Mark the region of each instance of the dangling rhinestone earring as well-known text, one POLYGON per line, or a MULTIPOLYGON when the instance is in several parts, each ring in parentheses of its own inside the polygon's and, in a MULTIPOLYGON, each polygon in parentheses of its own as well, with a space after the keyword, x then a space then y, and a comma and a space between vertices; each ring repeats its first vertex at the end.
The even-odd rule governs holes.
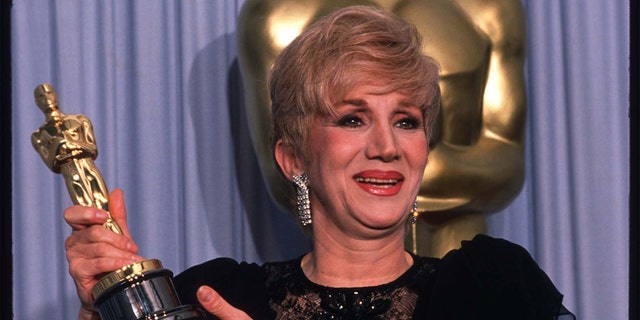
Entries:
POLYGON ((410 222, 412 225, 416 224, 417 220, 419 214, 417 206, 417 199, 413 204, 411 214, 411 218, 410 222))
POLYGON ((419 214, 418 210, 417 199, 416 199, 413 204, 412 208, 410 221, 411 225, 411 231, 412 251, 414 255, 418 255, 417 240, 417 224, 416 226, 418 216, 419 214))
POLYGON ((294 175, 292 176, 294 184, 296 185, 297 206, 298 214, 298 218, 302 226, 309 226, 312 222, 310 207, 309 195, 308 184, 308 176, 305 172, 300 175, 294 175))

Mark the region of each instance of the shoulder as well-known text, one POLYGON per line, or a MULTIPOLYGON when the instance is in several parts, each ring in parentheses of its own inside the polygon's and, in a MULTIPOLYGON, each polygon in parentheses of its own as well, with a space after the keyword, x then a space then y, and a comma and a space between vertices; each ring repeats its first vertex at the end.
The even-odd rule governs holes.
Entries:
POLYGON ((525 22, 525 13, 522 3, 518 0, 492 0, 488 1, 482 0, 456 0, 459 6, 467 13, 469 17, 491 40, 496 50, 502 50, 514 53, 522 50, 522 46, 524 46, 526 29, 525 22))
POLYGON ((299 29, 301 23, 308 22, 309 15, 313 17, 318 10, 322 5, 323 0, 307 0, 303 1, 295 0, 248 0, 243 5, 238 17, 238 32, 241 36, 253 39, 262 39, 263 41, 283 36, 284 31, 286 36, 295 29, 299 29), (291 16, 296 17, 297 21, 291 20, 291 16))
POLYGON ((515 22, 521 22, 525 15, 523 6, 520 0, 454 0, 455 3, 471 17, 469 18, 483 27, 482 23, 488 26, 510 26, 515 22))
POLYGON ((449 318, 460 319, 473 318, 479 315, 496 319, 508 319, 515 316, 524 319, 552 319, 562 308, 562 296, 547 276, 523 247, 502 239, 496 239, 479 234, 473 240, 462 242, 461 248, 450 252, 441 259, 429 299, 430 313, 436 318, 449 318))
POLYGON ((448 256, 467 255, 478 256, 484 260, 487 255, 492 258, 503 258, 509 260, 519 260, 521 259, 534 261, 527 250, 521 246, 504 239, 495 238, 481 234, 476 236, 471 240, 461 242, 461 248, 450 252, 442 259, 445 260, 448 256))
POLYGON ((238 262, 230 258, 217 258, 189 268, 181 273, 174 277, 174 284, 180 296, 186 300, 191 301, 198 301, 195 297, 195 293, 198 288, 203 285, 208 285, 219 291, 225 291, 239 285, 247 285, 253 287, 263 285, 265 276, 264 269, 260 266, 254 263, 238 262))
POLYGON ((473 276, 476 283, 483 286, 491 284, 495 285, 500 282, 509 287, 516 285, 531 285, 550 284, 550 280, 537 264, 526 249, 518 245, 503 239, 498 239, 483 235, 477 235, 473 240, 461 242, 461 248, 451 251, 441 259, 441 270, 443 274, 450 272, 465 272, 473 276))
POLYGON ((217 258, 191 267, 187 269, 174 278, 177 281, 207 279, 207 281, 215 281, 215 278, 220 278, 225 279, 240 272, 243 273, 247 273, 258 274, 262 272, 263 268, 255 263, 239 262, 230 258, 217 258))
POLYGON ((307 27, 317 19, 341 7, 358 3, 353 0, 248 0, 243 5, 238 18, 238 29, 239 49, 254 49, 253 42, 258 42, 259 48, 263 50, 267 49, 272 50, 271 54, 277 54, 307 27))
POLYGON ((197 290, 201 285, 206 285, 211 287, 218 291, 230 304, 246 312, 250 315, 258 315, 268 310, 265 282, 266 273, 264 268, 254 263, 238 262, 229 258, 217 258, 192 267, 174 277, 174 285, 182 303, 187 304, 199 304, 195 294, 197 290))

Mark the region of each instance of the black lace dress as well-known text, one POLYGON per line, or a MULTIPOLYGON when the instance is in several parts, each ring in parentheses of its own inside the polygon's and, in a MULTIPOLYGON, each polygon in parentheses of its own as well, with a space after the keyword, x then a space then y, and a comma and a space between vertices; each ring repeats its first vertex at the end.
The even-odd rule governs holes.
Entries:
POLYGON ((463 241, 462 248, 451 252, 441 259, 414 256, 414 265, 393 282, 378 286, 358 288, 331 288, 316 284, 307 279, 300 267, 301 258, 285 262, 267 263, 261 266, 254 264, 240 263, 228 258, 215 259, 189 269, 174 278, 174 283, 183 303, 197 304, 195 293, 200 285, 206 284, 214 288, 231 304, 247 313, 254 319, 497 319, 574 319, 572 315, 561 305, 562 296, 523 248, 509 242, 484 236, 478 236, 471 241, 463 241))

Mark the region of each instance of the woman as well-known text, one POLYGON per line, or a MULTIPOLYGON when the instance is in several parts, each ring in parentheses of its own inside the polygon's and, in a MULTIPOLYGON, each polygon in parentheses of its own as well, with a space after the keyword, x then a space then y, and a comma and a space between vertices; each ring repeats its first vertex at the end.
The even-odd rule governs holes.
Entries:
MULTIPOLYGON (((299 259, 262 265, 239 263, 229 259, 216 259, 191 268, 176 277, 174 283, 183 303, 197 303, 220 319, 442 319, 498 318, 549 319, 560 313, 562 297, 523 249, 505 241, 479 236, 441 259, 413 256, 404 250, 405 229, 410 220, 428 156, 430 131, 439 106, 438 71, 436 62, 421 53, 420 37, 414 28, 388 12, 367 7, 351 7, 333 12, 312 25, 283 51, 274 64, 270 80, 272 107, 272 136, 274 156, 283 176, 295 186, 299 221, 313 239, 313 250, 299 259)), ((68 259, 82 305, 80 319, 97 318, 92 308, 91 290, 101 274, 142 259, 128 233, 122 193, 117 190, 111 196, 112 216, 123 226, 124 236, 109 233, 99 226, 107 217, 104 211, 74 205, 65 211, 65 219, 74 229, 66 244, 68 259)))

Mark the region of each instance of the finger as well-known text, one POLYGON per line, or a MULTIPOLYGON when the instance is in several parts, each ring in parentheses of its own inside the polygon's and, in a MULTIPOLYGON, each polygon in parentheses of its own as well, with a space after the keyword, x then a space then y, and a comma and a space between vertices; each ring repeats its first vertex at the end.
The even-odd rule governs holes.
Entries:
POLYGON ((93 298, 92 290, 100 279, 105 275, 115 270, 119 269, 123 266, 131 264, 138 261, 123 259, 97 258, 99 259, 90 259, 86 260, 82 259, 76 259, 69 262, 69 274, 73 277, 77 291, 83 306, 89 310, 92 310, 93 298))
POLYGON ((124 195, 121 189, 115 189, 109 196, 110 209, 112 218, 116 221, 121 228, 123 232, 127 237, 131 237, 128 227, 127 221, 126 208, 125 204, 124 195))
POLYGON ((108 218, 108 214, 104 211, 94 207, 90 207, 78 205, 75 205, 68 208, 64 211, 64 218, 67 223, 71 226, 73 230, 82 230, 90 227, 93 225, 100 225, 104 223, 108 218))
POLYGON ((89 280, 92 284, 90 288, 105 274, 109 273, 131 264, 141 261, 139 257, 132 256, 131 258, 121 258, 101 257, 90 259, 74 259, 69 261, 69 272, 76 282, 82 283, 89 280))
MULTIPOLYGON (((67 248, 67 258, 69 261, 77 259, 94 259, 103 257, 107 258, 124 259, 133 261, 142 260, 142 257, 138 256, 135 250, 131 250, 126 244, 124 248, 112 245, 113 244, 105 242, 85 243, 70 243, 67 248)), ((128 240, 125 236, 121 238, 128 240)))
POLYGON ((70 236, 65 240, 65 249, 69 250, 74 247, 80 245, 94 243, 103 243, 106 245, 110 245, 120 249, 128 251, 132 253, 137 253, 138 247, 136 243, 130 238, 123 235, 116 234, 104 228, 100 225, 93 225, 87 228, 79 230, 74 230, 70 236))
POLYGON ((222 320, 244 320, 251 319, 246 313, 232 306, 225 300, 214 290, 207 286, 201 286, 197 291, 197 297, 200 303, 208 312, 222 320))
POLYGON ((92 290, 98 281, 106 274, 127 265, 144 260, 144 258, 137 255, 137 247, 132 240, 123 235, 116 234, 106 229, 100 225, 94 225, 86 229, 73 231, 71 237, 68 237, 65 243, 67 259, 69 263, 69 273, 73 278, 76 285, 77 291, 84 309, 91 310, 93 301, 92 290))

